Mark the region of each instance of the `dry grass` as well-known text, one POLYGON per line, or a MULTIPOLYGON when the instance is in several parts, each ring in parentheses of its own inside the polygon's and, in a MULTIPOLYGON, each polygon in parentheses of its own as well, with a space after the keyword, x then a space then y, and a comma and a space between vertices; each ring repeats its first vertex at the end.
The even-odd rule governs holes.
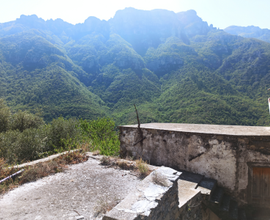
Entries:
POLYGON ((139 171, 141 176, 147 176, 150 172, 150 171, 146 162, 144 162, 141 158, 138 160, 136 160, 136 166, 139 171))
MULTIPOLYGON (((17 187, 22 184, 29 182, 34 181, 40 178, 56 173, 61 172, 66 168, 68 164, 75 164, 83 162, 87 160, 88 159, 86 155, 85 154, 78 151, 73 151, 75 152, 68 153, 60 156, 50 161, 45 162, 36 164, 32 166, 30 166, 24 167, 24 172, 10 179, 5 181, 0 184, 0 194, 2 194, 12 189, 17 187)), ((0 159, 0 180, 5 178, 6 177, 11 175, 19 170, 19 168, 8 168, 8 166, 5 162, 4 159, 0 159)))
MULTIPOLYGON (((14 169, 16 168, 9 169, 8 166, 3 158, 0 158, 0 180, 4 179, 6 177, 11 175, 19 170, 20 169, 14 169)), ((6 182, 10 182, 13 183, 13 180, 14 178, 7 180, 6 181, 1 183, 0 186, 0 193, 1 193, 5 192, 7 187, 6 186, 6 182)), ((10 189, 17 187, 14 184, 10 184, 10 189)))
POLYGON ((101 159, 101 164, 107 166, 115 164, 114 163, 111 157, 105 156, 104 155, 101 159))
POLYGON ((121 169, 126 170, 130 170, 134 173, 131 175, 135 175, 141 178, 143 178, 150 174, 151 172, 146 162, 145 162, 141 159, 134 161, 127 160, 121 159, 114 157, 103 156, 101 159, 101 164, 106 166, 109 167, 118 167, 121 169))
POLYGON ((134 170, 135 168, 134 163, 129 161, 123 160, 118 160, 116 163, 118 167, 119 167, 124 170, 134 170))
POLYGON ((96 150, 92 152, 93 156, 96 156, 101 154, 99 150, 96 150))
POLYGON ((160 173, 158 173, 155 171, 152 175, 152 181, 156 184, 161 186, 168 187, 170 183, 168 181, 166 177, 160 173))
POLYGON ((135 170, 137 168, 134 162, 132 161, 125 160, 113 157, 103 156, 101 159, 101 164, 106 166, 113 167, 118 167, 124 170, 135 170))

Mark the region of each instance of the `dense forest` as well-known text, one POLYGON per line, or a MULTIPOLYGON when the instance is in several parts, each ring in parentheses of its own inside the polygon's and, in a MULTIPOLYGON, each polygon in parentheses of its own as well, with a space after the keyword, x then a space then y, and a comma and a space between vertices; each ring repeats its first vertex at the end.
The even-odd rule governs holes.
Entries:
POLYGON ((0 98, 4 99, 14 112, 26 111, 39 114, 47 123, 61 116, 65 118, 90 119, 107 116, 113 118, 117 125, 136 123, 136 115, 132 104, 136 103, 142 123, 155 122, 199 123, 245 125, 270 125, 267 101, 267 89, 270 83, 270 56, 269 31, 256 28, 229 27, 224 30, 217 29, 203 21, 193 10, 176 13, 164 10, 143 11, 129 8, 117 12, 113 18, 108 21, 101 20, 90 16, 83 24, 72 25, 60 19, 44 21, 36 16, 22 16, 14 21, 0 24, 0 98), (259 34, 251 34, 256 30, 259 34), (251 38, 256 36, 260 39, 251 38))

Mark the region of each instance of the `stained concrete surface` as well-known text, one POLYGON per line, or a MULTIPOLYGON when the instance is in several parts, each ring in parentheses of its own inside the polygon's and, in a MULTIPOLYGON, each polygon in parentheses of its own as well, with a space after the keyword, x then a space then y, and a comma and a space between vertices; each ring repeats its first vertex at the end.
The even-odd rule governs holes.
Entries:
MULTIPOLYGON (((120 141, 121 155, 124 157, 128 155, 134 158, 140 158, 152 164, 160 166, 161 165, 202 175, 217 180, 219 185, 227 189, 244 204, 248 203, 250 194, 249 186, 252 186, 253 167, 269 167, 270 155, 270 127, 248 126, 212 125, 185 124, 165 123, 151 123, 149 124, 141 124, 141 130, 144 138, 140 143, 136 144, 141 138, 136 125, 120 126, 120 141)), ((269 209, 269 202, 266 201, 267 206, 269 209)), ((258 200, 258 206, 262 203, 258 200)))
POLYGON ((84 216, 84 219, 101 219, 102 215, 96 216, 96 211, 106 203, 115 205, 127 196, 131 190, 135 188, 137 184, 142 181, 128 171, 112 168, 107 168, 101 165, 99 160, 89 158, 89 160, 80 164, 70 166, 65 172, 46 177, 35 182, 25 184, 5 194, 0 197, 0 219, 3 220, 35 220, 66 219, 75 220, 79 215, 84 216))
MULTIPOLYGON (((240 136, 270 136, 270 127, 254 126, 248 126, 226 125, 221 125, 199 124, 194 124, 174 123, 151 123, 147 124, 142 124, 139 126, 143 129, 154 129, 161 130, 176 131, 194 133, 215 134, 225 135, 240 136)), ((136 125, 126 125, 124 126, 119 126, 122 127, 129 127, 133 128, 138 126, 136 125)))
MULTIPOLYGON (((182 173, 175 170, 171 168, 161 166, 163 167, 158 168, 145 178, 141 183, 137 185, 135 189, 132 190, 129 195, 116 206, 108 213, 105 215, 104 219, 109 220, 115 219, 128 220, 137 219, 138 215, 146 217, 150 215, 151 212, 155 212, 154 209, 158 209, 158 205, 168 206, 172 203, 161 203, 162 198, 168 191, 173 185, 173 182, 177 180, 182 173), (163 180, 164 185, 157 184, 156 179, 163 180), (156 175, 156 178, 153 176, 156 175)), ((172 200, 176 203, 177 201, 172 200)), ((146 219, 152 219, 151 218, 146 219)))

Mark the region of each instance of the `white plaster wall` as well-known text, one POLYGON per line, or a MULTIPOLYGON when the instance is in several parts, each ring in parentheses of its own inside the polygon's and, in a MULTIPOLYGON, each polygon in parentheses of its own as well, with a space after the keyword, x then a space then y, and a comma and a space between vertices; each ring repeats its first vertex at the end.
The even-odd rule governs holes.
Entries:
POLYGON ((183 134, 174 132, 159 132, 155 130, 143 130, 143 136, 147 138, 143 142, 143 146, 139 143, 134 146, 133 145, 136 139, 136 128, 128 132, 123 131, 124 137, 121 137, 121 143, 125 145, 126 149, 131 152, 133 157, 140 157, 149 162, 158 165, 163 165, 185 170, 204 175, 207 177, 217 179, 221 185, 231 190, 235 190, 236 170, 236 154, 229 142, 221 141, 214 138, 210 139, 207 144, 199 135, 187 136, 183 134))
MULTIPOLYGON (((173 131, 164 131, 152 129, 143 129, 143 135, 145 138, 142 145, 139 143, 133 147, 133 144, 136 140, 136 134, 137 130, 129 128, 121 130, 124 135, 120 135, 121 143, 121 148, 126 148, 135 157, 140 157, 149 162, 156 165, 162 165, 172 167, 177 169, 190 171, 196 173, 201 174, 207 177, 216 179, 219 185, 229 189, 245 202, 247 201, 248 175, 249 168, 247 163, 254 162, 270 164, 270 155, 261 153, 257 150, 264 147, 266 149, 268 146, 267 138, 239 137, 220 135, 193 134, 189 133, 173 131), (263 147, 259 147, 262 142, 263 147)), ((270 148, 270 139, 269 146, 270 148)))
POLYGON ((189 162, 187 166, 190 171, 204 175, 207 177, 217 179, 219 184, 231 190, 235 190, 236 170, 236 152, 231 148, 231 144, 227 142, 216 140, 218 139, 213 139, 209 140, 210 149, 205 150, 204 154, 189 162))

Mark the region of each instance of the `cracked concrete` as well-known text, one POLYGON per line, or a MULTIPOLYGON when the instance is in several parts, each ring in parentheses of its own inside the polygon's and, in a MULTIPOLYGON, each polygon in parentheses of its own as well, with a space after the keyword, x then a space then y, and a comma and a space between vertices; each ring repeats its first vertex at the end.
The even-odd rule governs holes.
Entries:
POLYGON ((104 216, 104 220, 121 219, 130 220, 137 219, 138 216, 142 216, 146 217, 150 215, 151 211, 152 211, 158 206, 161 199, 173 185, 173 181, 176 181, 182 173, 175 170, 171 168, 165 167, 159 167, 148 176, 139 184, 132 191, 123 201, 116 206, 108 213, 104 216), (159 173, 162 177, 170 183, 165 186, 158 185, 153 179, 154 173, 159 173))
MULTIPOLYGON (((237 197, 242 204, 246 204, 250 202, 251 196, 253 169, 255 167, 270 167, 270 127, 250 126, 212 125, 185 124, 165 123, 152 123, 148 124, 141 124, 141 129, 145 138, 141 144, 133 145, 136 141, 137 129, 137 125, 119 126, 121 146, 121 157, 131 156, 134 158, 140 158, 154 165, 158 166, 162 165, 199 174, 217 180, 219 184, 237 197)), ((266 199, 265 206, 269 208, 269 203, 266 199)), ((261 198, 264 198, 265 193, 261 193, 261 198)), ((258 205, 262 204, 259 199, 258 205)))
POLYGON ((135 176, 129 171, 122 170, 115 168, 107 168, 101 165, 99 160, 89 158, 88 162, 70 166, 65 172, 46 177, 34 182, 25 184, 5 194, 0 196, 0 220, 8 220, 27 220, 31 219, 35 220, 66 219, 74 220, 80 216, 84 216, 84 219, 102 219, 102 214, 96 216, 96 212, 102 208, 111 208, 126 197, 136 186, 141 180, 135 176))

